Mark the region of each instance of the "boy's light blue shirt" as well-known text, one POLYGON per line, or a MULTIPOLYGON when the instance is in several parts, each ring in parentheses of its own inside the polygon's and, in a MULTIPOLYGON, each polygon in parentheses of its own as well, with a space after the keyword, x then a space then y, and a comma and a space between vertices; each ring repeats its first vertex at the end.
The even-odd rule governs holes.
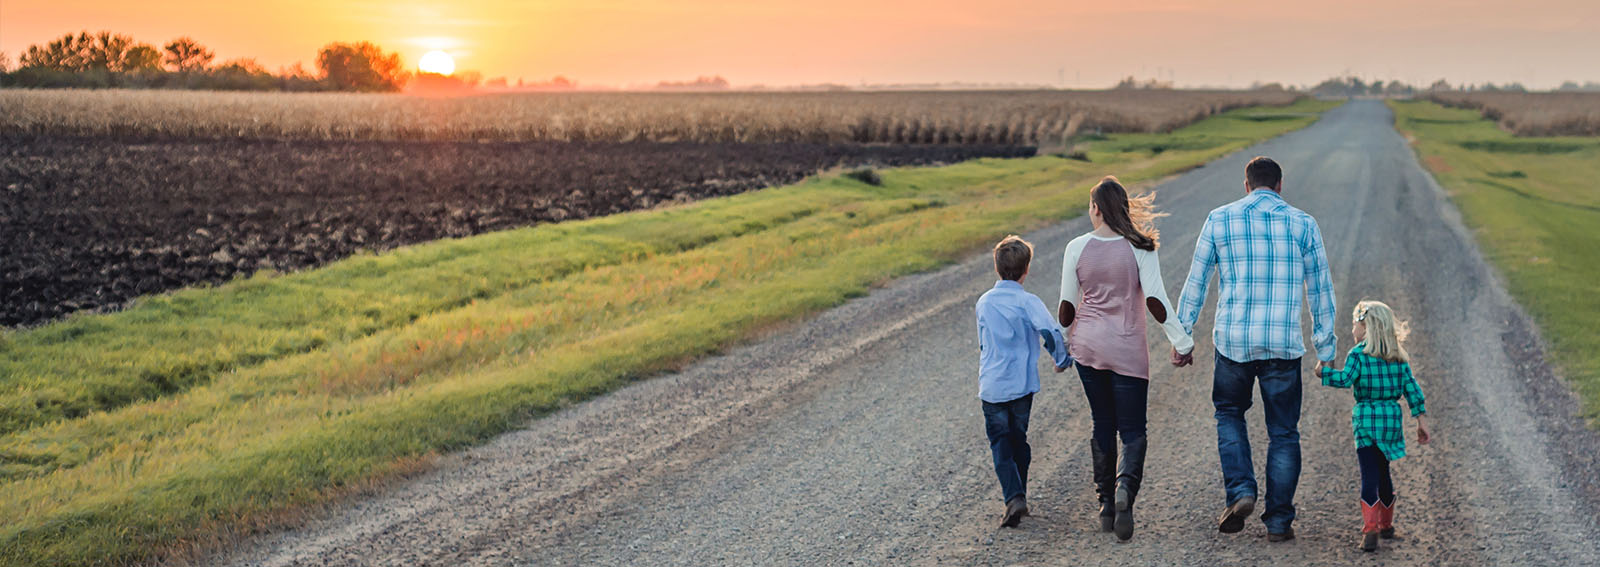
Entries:
POLYGON ((1066 367, 1073 364, 1061 328, 1040 299, 1027 291, 1016 281, 999 280, 992 289, 982 295, 975 306, 980 343, 980 397, 984 402, 1001 403, 1014 400, 1039 391, 1040 383, 1038 364, 1041 349, 1040 338, 1051 354, 1057 367, 1066 367))

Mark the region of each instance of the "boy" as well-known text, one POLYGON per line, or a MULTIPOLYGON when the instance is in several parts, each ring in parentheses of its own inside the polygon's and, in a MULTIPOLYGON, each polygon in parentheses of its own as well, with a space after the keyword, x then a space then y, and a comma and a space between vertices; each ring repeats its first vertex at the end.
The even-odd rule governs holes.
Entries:
POLYGON ((1031 450, 1025 439, 1033 394, 1040 389, 1038 362, 1040 351, 1039 336, 1051 354, 1058 373, 1072 364, 1061 329, 1042 301, 1022 288, 1021 283, 1027 275, 1033 251, 1031 245, 1017 236, 1008 236, 994 247, 995 268, 1001 279, 977 301, 976 309, 980 346, 980 396, 996 473, 1002 488, 1005 505, 1001 527, 1015 527, 1028 510, 1025 496, 1028 466, 1031 460, 1031 450))

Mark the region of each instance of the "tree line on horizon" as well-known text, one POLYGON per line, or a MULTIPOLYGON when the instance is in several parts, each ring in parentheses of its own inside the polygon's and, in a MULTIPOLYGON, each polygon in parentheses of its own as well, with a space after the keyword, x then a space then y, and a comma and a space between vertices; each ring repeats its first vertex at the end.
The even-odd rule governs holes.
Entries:
POLYGON ((215 53, 188 36, 175 38, 158 49, 154 45, 138 42, 129 36, 106 31, 92 33, 85 31, 64 35, 45 44, 30 45, 18 58, 15 69, 6 54, 0 51, 0 87, 39 88, 154 88, 211 90, 392 92, 402 89, 411 78, 397 53, 387 52, 371 42, 332 42, 317 52, 315 74, 299 63, 272 73, 251 58, 237 58, 215 63, 215 53))

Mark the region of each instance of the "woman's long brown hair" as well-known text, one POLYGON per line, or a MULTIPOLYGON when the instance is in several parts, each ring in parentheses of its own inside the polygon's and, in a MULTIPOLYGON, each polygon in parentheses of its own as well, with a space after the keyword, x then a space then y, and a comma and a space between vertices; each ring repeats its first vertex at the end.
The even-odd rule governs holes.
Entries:
POLYGON ((1113 231, 1127 239, 1136 248, 1151 251, 1158 249, 1159 232, 1152 221, 1166 214, 1154 212, 1153 203, 1156 193, 1150 192, 1130 199, 1127 191, 1114 176, 1105 176, 1091 191, 1092 202, 1096 205, 1104 221, 1113 231))

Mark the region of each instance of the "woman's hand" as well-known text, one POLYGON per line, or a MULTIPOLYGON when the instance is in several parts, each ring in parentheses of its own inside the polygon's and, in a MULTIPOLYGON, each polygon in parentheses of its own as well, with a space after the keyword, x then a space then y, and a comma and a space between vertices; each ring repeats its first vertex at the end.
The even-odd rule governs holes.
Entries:
POLYGON ((1418 442, 1421 444, 1427 444, 1430 442, 1431 436, 1430 432, 1422 415, 1416 416, 1417 424, 1417 430, 1418 442))
POLYGON ((1179 354, 1175 348, 1173 350, 1172 348, 1171 363, 1174 367, 1184 367, 1193 364, 1193 351, 1187 354, 1179 354))

